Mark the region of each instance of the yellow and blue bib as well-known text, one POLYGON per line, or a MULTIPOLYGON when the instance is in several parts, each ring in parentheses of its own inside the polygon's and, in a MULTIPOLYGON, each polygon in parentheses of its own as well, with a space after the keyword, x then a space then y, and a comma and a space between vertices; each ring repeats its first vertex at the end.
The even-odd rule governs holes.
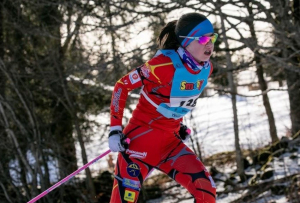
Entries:
POLYGON ((173 50, 159 50, 157 54, 162 54, 166 56, 171 58, 173 64, 175 69, 170 95, 170 103, 162 103, 157 105, 147 96, 143 90, 141 92, 150 103, 155 106, 157 111, 167 118, 180 119, 196 106, 196 102, 203 90, 207 84, 208 78, 211 70, 210 63, 206 63, 207 65, 197 74, 193 74, 189 72, 183 64, 178 54, 173 50))

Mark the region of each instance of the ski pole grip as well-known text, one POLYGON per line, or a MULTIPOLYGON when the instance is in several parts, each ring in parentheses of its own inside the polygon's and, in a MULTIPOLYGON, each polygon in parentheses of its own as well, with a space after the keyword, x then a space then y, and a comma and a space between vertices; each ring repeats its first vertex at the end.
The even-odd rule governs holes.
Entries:
POLYGON ((189 136, 191 133, 191 129, 187 128, 186 132, 187 132, 189 136))
POLYGON ((128 138, 124 138, 126 139, 122 140, 122 144, 126 144, 129 145, 130 143, 130 139, 128 138))
POLYGON ((121 140, 121 142, 125 149, 128 149, 130 143, 130 139, 129 138, 125 138, 121 140))

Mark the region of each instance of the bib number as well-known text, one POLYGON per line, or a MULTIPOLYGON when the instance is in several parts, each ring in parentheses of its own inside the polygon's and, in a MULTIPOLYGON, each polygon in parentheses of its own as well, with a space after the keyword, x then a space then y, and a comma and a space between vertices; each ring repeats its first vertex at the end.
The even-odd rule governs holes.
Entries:
POLYGON ((192 98, 194 99, 190 99, 185 101, 181 101, 180 103, 180 107, 195 107, 197 102, 198 98, 192 98))

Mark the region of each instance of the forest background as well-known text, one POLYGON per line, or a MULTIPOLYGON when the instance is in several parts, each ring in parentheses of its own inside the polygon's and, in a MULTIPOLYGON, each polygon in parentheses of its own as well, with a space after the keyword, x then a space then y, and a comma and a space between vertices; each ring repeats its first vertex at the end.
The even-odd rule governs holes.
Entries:
MULTIPOLYGON (((109 113, 109 109, 112 87, 121 76, 141 65, 153 56, 157 49, 156 38, 161 28, 171 20, 177 19, 182 14, 193 11, 206 15, 214 24, 215 30, 219 35, 211 61, 215 68, 206 92, 200 97, 229 96, 231 103, 232 124, 235 150, 222 155, 218 154, 219 158, 209 157, 202 157, 201 140, 196 135, 189 145, 207 165, 214 166, 214 160, 218 161, 218 165, 228 162, 234 163, 235 171, 228 179, 221 180, 231 187, 219 192, 219 195, 247 188, 252 192, 254 182, 262 188, 257 176, 249 176, 246 171, 249 164, 258 163, 263 170, 267 162, 260 159, 263 152, 258 152, 259 149, 244 149, 240 144, 240 134, 237 98, 259 97, 265 112, 261 116, 266 118, 268 127, 269 147, 274 145, 277 150, 267 149, 269 155, 293 143, 293 149, 299 145, 300 117, 300 11, 299 0, 269 0, 257 1, 235 0, 192 1, 180 0, 143 1, 95 0, 3 0, 0 4, 0 191, 0 202, 26 202, 51 186, 57 181, 69 175, 79 167, 78 155, 84 164, 93 158, 88 156, 86 146, 94 132, 93 128, 97 127, 100 141, 106 142, 109 127, 106 122, 101 123, 91 118, 100 114, 109 113), (278 134, 269 95, 273 90, 288 93, 287 102, 289 106, 290 123, 284 134, 278 134), (239 87, 246 87, 249 91, 256 90, 259 94, 243 93, 239 92, 239 87), (239 76, 250 71, 253 77, 244 81, 239 76), (57 176, 53 182, 51 175, 54 166, 57 176), (279 86, 274 88, 267 85, 276 82, 279 86), (76 155, 77 142, 81 153, 76 155), (253 160, 248 164, 247 156, 253 160), (232 182, 232 175, 237 181, 232 182)), ((83 178, 76 178, 49 194, 38 202, 108 202, 112 183, 112 170, 101 169, 97 175, 86 169, 83 178)), ((153 182, 142 189, 141 202, 166 195, 177 196, 170 188, 164 189, 153 182)), ((284 183, 299 189, 299 173, 287 178, 297 181, 284 183)), ((131 93, 127 110, 132 111, 130 105, 135 103, 138 90, 131 93)), ((251 202, 256 194, 252 193, 239 202, 251 202)), ((200 125, 191 113, 187 122, 200 125)), ((284 190, 284 195, 291 197, 294 190, 288 191, 284 190)), ((211 167, 211 173, 222 173, 215 167, 211 167)), ((273 180, 267 185, 275 185, 273 180)), ((125 117, 124 124, 129 119, 125 117)))

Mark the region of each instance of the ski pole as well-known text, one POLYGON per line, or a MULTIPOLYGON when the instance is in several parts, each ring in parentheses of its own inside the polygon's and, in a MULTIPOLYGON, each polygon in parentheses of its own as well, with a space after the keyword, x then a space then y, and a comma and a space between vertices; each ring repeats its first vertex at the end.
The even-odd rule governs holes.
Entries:
MULTIPOLYGON (((90 166, 90 165, 94 163, 105 156, 111 152, 111 150, 107 150, 107 151, 97 157, 91 161, 75 171, 71 174, 66 177, 40 194, 35 197, 28 202, 26 203, 33 203, 35 202, 52 191, 53 190, 69 180, 70 179, 72 178, 83 170, 90 166)), ((126 142, 128 144, 130 143, 130 139, 128 138, 127 138, 123 141, 126 142)))

